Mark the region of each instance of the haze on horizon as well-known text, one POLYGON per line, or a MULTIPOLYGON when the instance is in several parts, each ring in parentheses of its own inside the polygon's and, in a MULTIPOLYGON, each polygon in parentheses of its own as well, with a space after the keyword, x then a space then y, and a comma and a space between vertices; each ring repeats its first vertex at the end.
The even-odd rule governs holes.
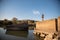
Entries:
POLYGON ((44 14, 44 19, 48 19, 55 18, 59 16, 60 16, 60 0, 1 0, 0 3, 0 20, 3 19, 13 19, 11 18, 16 17, 18 19, 28 19, 37 20, 41 20, 41 15, 44 14))

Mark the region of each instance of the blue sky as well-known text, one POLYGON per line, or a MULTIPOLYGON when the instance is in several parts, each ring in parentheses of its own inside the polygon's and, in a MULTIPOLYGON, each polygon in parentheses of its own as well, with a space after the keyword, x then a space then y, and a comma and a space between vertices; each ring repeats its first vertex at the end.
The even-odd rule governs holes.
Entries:
POLYGON ((41 15, 44 14, 44 18, 45 20, 49 19, 56 18, 59 16, 60 16, 60 0, 4 0, 0 1, 0 19, 12 19, 14 17, 18 18, 19 20, 22 19, 26 19, 37 20, 41 20, 41 15))

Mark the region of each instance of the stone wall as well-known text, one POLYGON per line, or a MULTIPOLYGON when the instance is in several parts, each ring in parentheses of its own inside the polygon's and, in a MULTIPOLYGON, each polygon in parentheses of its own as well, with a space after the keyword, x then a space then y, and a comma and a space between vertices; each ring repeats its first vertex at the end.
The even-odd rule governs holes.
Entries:
POLYGON ((41 21, 36 22, 36 28, 34 28, 34 32, 32 33, 37 34, 39 35, 39 33, 41 37, 42 33, 44 36, 46 34, 51 35, 49 34, 54 35, 58 35, 55 37, 60 37, 60 17, 57 17, 59 18, 47 20, 41 21))
POLYGON ((58 31, 60 31, 60 17, 58 17, 58 31))
POLYGON ((36 29, 40 30, 39 31, 52 33, 52 32, 56 32, 56 19, 50 19, 52 20, 48 20, 37 22, 36 23, 36 29))
POLYGON ((58 33, 60 37, 60 17, 58 17, 58 33))

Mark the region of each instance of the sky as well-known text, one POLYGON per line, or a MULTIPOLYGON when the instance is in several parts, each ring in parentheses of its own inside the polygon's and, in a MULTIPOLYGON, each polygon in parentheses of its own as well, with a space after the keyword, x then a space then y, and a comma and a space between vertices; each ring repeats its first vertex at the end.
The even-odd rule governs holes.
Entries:
POLYGON ((58 18, 56 17, 60 16, 60 0, 0 0, 0 20, 5 19, 9 19, 10 20, 14 17, 15 17, 19 20, 25 19, 36 20, 41 20, 42 18, 41 19, 42 14, 44 14, 44 18, 45 20, 49 19, 58 18))

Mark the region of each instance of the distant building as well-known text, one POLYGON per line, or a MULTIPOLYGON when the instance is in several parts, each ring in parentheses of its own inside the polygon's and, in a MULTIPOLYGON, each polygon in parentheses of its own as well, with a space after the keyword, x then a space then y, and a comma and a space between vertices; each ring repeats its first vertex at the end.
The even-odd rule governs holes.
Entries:
POLYGON ((44 14, 42 14, 42 21, 44 21, 44 14))

